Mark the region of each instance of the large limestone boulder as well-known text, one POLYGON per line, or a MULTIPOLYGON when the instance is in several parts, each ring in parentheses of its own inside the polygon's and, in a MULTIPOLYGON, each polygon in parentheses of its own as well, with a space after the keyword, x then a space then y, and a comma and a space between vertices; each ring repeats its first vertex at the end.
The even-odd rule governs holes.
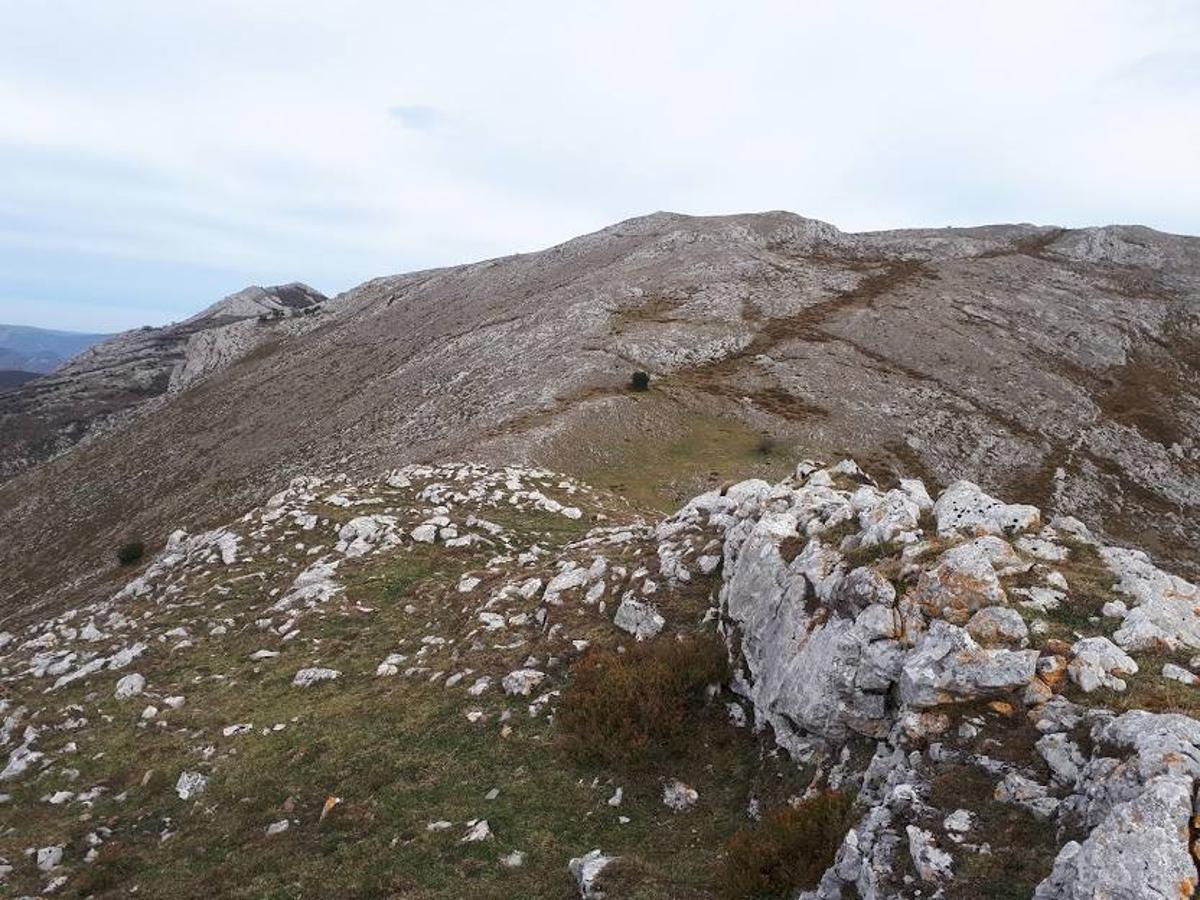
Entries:
POLYGON ((913 652, 906 657, 900 676, 900 697, 907 706, 918 708, 927 708, 945 704, 1001 695, 1026 686, 1034 677, 1038 655, 1036 650, 1016 651, 981 648, 965 630, 947 622, 934 621, 913 652))
POLYGON ((957 625, 964 625, 973 613, 984 608, 1005 604, 1006 596, 987 551, 972 542, 951 548, 942 555, 937 565, 920 576, 912 598, 932 617, 940 618, 957 625))
POLYGON ((970 534, 986 533, 998 535, 1013 534, 1037 528, 1041 524, 1040 511, 1034 506, 1022 504, 1006 504, 987 494, 973 482, 961 480, 950 485, 939 497, 934 507, 939 534, 965 533, 970 534))

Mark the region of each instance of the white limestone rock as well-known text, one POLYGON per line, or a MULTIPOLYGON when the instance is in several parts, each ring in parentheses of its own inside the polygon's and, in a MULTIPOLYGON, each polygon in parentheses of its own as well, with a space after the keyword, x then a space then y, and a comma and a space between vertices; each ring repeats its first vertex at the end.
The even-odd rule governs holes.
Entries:
POLYGON ((1027 809, 1040 819, 1048 819, 1057 811, 1060 801, 1051 795, 1047 787, 1016 772, 1008 772, 996 787, 994 796, 997 801, 1017 805, 1027 809))
POLYGON ((975 613, 966 624, 966 630, 975 640, 985 645, 993 645, 997 644, 1021 647, 1029 645, 1028 628, 1024 620, 1017 611, 1007 607, 994 606, 982 609, 975 613))
POLYGON ((48 872, 52 871, 60 866, 64 855, 64 847, 60 845, 53 845, 44 847, 38 849, 36 855, 36 864, 38 869, 43 872, 48 872))
POLYGON ((973 613, 983 608, 1005 604, 1006 597, 990 558, 986 551, 973 543, 957 545, 941 555, 936 566, 922 574, 913 593, 913 599, 932 617, 938 617, 957 625, 964 625, 973 613))
POLYGON ((619 605, 614 616, 614 625, 631 634, 639 641, 655 637, 659 634, 665 625, 665 620, 658 612, 653 605, 627 596, 619 605))
POLYGON ((120 678, 115 686, 114 697, 118 700, 126 700, 141 694, 145 686, 145 677, 138 673, 131 673, 120 678))
POLYGON ((506 694, 511 695, 529 696, 535 688, 545 680, 546 673, 535 669, 523 668, 511 672, 503 677, 501 684, 506 694))
POLYGON ((936 883, 951 878, 953 861, 951 855, 938 847, 933 836, 930 832, 910 824, 906 826, 909 853, 920 878, 927 883, 936 883))
POLYGON ((889 491, 881 495, 874 488, 864 487, 852 496, 851 501, 859 511, 858 518, 860 529, 859 546, 870 547, 897 541, 910 542, 918 538, 921 507, 911 494, 901 489, 889 491))
POLYGON ((385 550, 398 544, 399 540, 395 533, 397 519, 393 516, 378 514, 353 518, 339 530, 336 550, 349 558, 361 557, 375 550, 385 550))
POLYGON ((1112 638, 1124 649, 1134 651, 1159 650, 1200 649, 1200 588, 1183 579, 1165 572, 1154 565, 1144 552, 1122 548, 1106 547, 1099 551, 1106 564, 1119 579, 1114 589, 1131 598, 1131 608, 1112 638))
POLYGON ((1164 678, 1176 681, 1185 685, 1192 686, 1196 685, 1200 681, 1195 674, 1180 666, 1171 663, 1167 663, 1163 665, 1161 673, 1164 678))
POLYGON ((568 870, 575 879, 578 887, 581 900, 606 900, 607 894, 599 886, 598 881, 603 871, 607 866, 616 861, 618 857, 605 856, 600 849, 595 849, 580 857, 573 858, 569 861, 568 870))
POLYGON ((1087 694, 1102 687, 1117 691, 1125 691, 1126 683, 1118 676, 1137 674, 1138 664, 1127 654, 1106 637, 1093 637, 1080 640, 1072 646, 1073 657, 1068 666, 1068 676, 1087 694))
POLYGON ((906 656, 900 678, 900 697, 906 705, 919 709, 980 698, 992 697, 1025 687, 1034 676, 1038 654, 1036 650, 1017 651, 981 648, 964 629, 936 619, 912 653, 906 656))
POLYGON ((298 670, 292 680, 293 685, 299 687, 308 687, 321 682, 335 680, 341 676, 341 672, 335 669, 320 667, 309 667, 298 670))
POLYGON ((175 786, 175 790, 180 799, 187 800, 202 794, 207 789, 209 778, 201 773, 186 771, 180 774, 175 786))
POLYGON ((1091 900, 1095 898, 1192 897, 1198 878, 1196 863, 1190 851, 1190 823, 1193 807, 1193 780, 1164 774, 1152 780, 1140 794, 1113 804, 1111 810, 1082 843, 1071 841, 1061 847, 1050 875, 1039 884, 1034 894, 1035 900, 1091 900))
POLYGON ((460 839, 460 843, 476 843, 493 839, 493 834, 487 820, 476 820, 468 823, 468 830, 464 836, 460 839))
POLYGON ((678 780, 673 780, 664 786, 662 796, 662 803, 676 812, 684 811, 691 808, 699 799, 698 791, 678 780))
POLYGON ((939 534, 947 535, 956 532, 971 534, 984 533, 999 535, 1019 533, 1037 528, 1041 524, 1040 512, 1036 507, 1022 504, 1006 504, 986 494, 974 483, 960 479, 944 490, 933 507, 939 534))

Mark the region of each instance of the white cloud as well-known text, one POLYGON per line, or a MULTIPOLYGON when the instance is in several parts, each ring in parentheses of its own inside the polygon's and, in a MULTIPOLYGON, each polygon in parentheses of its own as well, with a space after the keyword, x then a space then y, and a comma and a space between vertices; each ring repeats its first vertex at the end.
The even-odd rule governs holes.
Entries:
POLYGON ((1028 220, 1074 225, 1133 220, 1168 230, 1200 232, 1200 83, 1195 65, 1200 9, 1189 3, 1096 2, 963 4, 929 2, 498 4, 212 2, 196 6, 115 0, 102 4, 75 1, 7 10, 0 42, 0 320, 17 318, 19 296, 59 302, 65 289, 54 271, 70 271, 72 303, 88 301, 82 281, 92 277, 95 308, 122 309, 124 295, 158 296, 157 309, 187 313, 248 282, 305 279, 328 292, 380 274, 538 248, 628 216, 663 208, 705 214, 784 207, 852 229, 1028 220))

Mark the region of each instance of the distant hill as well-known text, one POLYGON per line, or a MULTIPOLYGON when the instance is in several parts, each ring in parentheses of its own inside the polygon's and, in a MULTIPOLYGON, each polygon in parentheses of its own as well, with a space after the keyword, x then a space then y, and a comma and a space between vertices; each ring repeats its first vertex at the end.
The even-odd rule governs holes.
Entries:
POLYGON ((19 386, 39 377, 41 373, 18 370, 14 370, 0 369, 0 390, 11 387, 19 386))
POLYGON ((0 324, 0 369, 7 371, 17 370, 43 374, 51 372, 76 355, 110 336, 105 334, 94 334, 52 330, 23 326, 0 324))

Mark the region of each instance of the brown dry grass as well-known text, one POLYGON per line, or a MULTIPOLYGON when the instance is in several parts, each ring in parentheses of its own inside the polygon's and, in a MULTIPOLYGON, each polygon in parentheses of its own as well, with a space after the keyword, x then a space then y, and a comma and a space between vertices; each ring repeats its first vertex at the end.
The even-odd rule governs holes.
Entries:
POLYGON ((635 767, 663 755, 670 755, 682 749, 691 715, 703 704, 706 686, 723 683, 730 676, 724 647, 713 635, 706 634, 675 640, 664 638, 631 647, 623 653, 606 649, 594 649, 576 662, 556 716, 562 745, 577 758, 611 764, 619 763, 635 767))
POLYGON ((759 823, 738 831, 727 844, 719 887, 720 895, 728 900, 789 897, 798 889, 814 887, 833 859, 852 821, 853 798, 845 793, 829 792, 767 814, 759 823))

